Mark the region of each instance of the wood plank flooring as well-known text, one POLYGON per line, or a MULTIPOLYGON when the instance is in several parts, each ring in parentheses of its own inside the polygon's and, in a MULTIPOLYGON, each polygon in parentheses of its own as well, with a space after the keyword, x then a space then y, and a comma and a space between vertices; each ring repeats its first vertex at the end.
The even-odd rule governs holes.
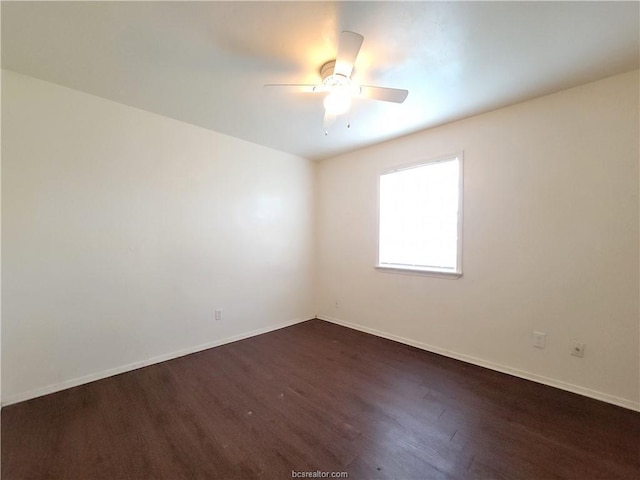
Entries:
POLYGON ((2 478, 12 480, 43 479, 168 479, 291 479, 293 472, 346 472, 351 479, 640 479, 640 414, 635 412, 447 358, 318 320, 311 321, 11 406, 2 410, 2 478))

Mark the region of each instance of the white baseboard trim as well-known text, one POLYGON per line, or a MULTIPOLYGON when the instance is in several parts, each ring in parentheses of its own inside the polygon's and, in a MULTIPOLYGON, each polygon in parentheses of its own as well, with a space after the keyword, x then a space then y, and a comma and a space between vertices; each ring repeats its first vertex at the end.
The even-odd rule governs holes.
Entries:
POLYGON ((636 411, 640 411, 640 403, 583 387, 566 382, 524 371, 489 361, 445 349, 364 326, 344 321, 330 316, 318 315, 318 319, 322 320, 391 340, 434 353, 500 372, 560 389, 592 398, 636 411))
POLYGON ((244 339, 281 329, 287 327, 313 319, 316 315, 309 315, 309 317, 302 319, 296 319, 286 322, 215 340, 209 342, 170 353, 157 356, 144 360, 117 367, 88 375, 20 393, 12 395, 2 399, 2 407, 6 406, 81 385, 162 362, 244 339))

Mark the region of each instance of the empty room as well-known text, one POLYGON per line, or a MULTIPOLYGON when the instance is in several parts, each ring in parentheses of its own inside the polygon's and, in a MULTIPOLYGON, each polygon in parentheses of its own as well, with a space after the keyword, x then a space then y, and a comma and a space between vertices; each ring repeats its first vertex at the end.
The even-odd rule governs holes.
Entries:
POLYGON ((1 478, 8 480, 139 480, 348 478, 361 480, 498 479, 640 479, 640 2, 537 2, 1 1, 1 478))

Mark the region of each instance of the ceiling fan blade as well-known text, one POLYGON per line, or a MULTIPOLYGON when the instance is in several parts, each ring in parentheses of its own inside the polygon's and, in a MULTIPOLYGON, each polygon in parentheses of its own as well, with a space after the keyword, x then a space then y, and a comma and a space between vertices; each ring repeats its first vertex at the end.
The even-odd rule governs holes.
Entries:
POLYGON ((408 90, 373 86, 364 86, 364 85, 359 88, 361 88, 361 96, 367 98, 384 101, 398 103, 402 103, 408 97, 408 90))
POLYGON ((340 36, 334 71, 334 73, 350 77, 355 62, 364 39, 364 37, 358 33, 347 31, 343 31, 340 36))
POLYGON ((274 88, 283 90, 287 90, 293 93, 316 93, 320 91, 317 89, 318 85, 304 84, 265 84, 264 87, 267 88, 274 88))
POLYGON ((329 112, 325 111, 322 127, 324 134, 327 135, 330 127, 335 121, 337 117, 337 115, 328 113, 329 112))

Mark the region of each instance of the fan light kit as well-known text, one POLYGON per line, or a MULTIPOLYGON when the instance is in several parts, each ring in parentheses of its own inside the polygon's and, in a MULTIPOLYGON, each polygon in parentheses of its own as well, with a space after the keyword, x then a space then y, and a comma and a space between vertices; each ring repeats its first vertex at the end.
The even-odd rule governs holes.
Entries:
POLYGON ((320 72, 323 80, 321 85, 314 87, 314 91, 327 93, 323 102, 326 112, 332 115, 340 115, 345 113, 349 110, 351 103, 351 98, 360 94, 361 90, 359 86, 348 77, 340 74, 333 73, 335 69, 335 61, 329 61, 321 67, 320 72))
POLYGON ((332 60, 322 65, 320 72, 322 83, 318 85, 288 84, 269 84, 264 87, 271 87, 282 88, 309 93, 318 93, 325 94, 323 102, 325 113, 323 123, 323 129, 326 136, 330 127, 338 116, 348 113, 351 106, 351 98, 356 97, 362 97, 389 102, 400 103, 404 102, 408 94, 408 90, 371 86, 359 85, 352 80, 351 76, 356 59, 364 39, 362 35, 348 31, 343 31, 340 38, 336 60, 332 60))

